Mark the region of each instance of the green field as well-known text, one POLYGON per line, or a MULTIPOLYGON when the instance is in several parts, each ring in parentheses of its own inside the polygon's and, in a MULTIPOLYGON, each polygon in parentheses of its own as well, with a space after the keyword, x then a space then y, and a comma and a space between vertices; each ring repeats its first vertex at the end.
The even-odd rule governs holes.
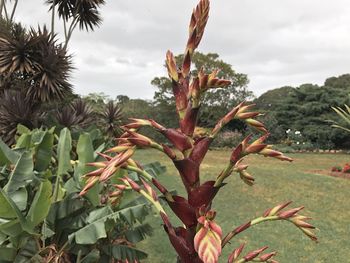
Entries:
MULTIPOLYGON (((294 159, 293 163, 282 162, 278 160, 256 156, 247 157, 246 163, 250 165, 249 170, 256 178, 256 186, 250 187, 245 185, 236 174, 230 177, 227 184, 216 197, 213 207, 218 212, 217 221, 222 227, 224 234, 233 228, 263 213, 265 209, 285 201, 294 200, 294 207, 303 205, 306 207, 302 214, 313 217, 313 224, 318 228, 316 232, 319 238, 319 243, 314 243, 306 237, 293 225, 287 222, 275 222, 258 225, 242 233, 232 240, 231 245, 226 246, 220 262, 227 262, 227 255, 242 242, 247 242, 246 251, 259 248, 266 245, 279 252, 276 260, 289 263, 300 262, 350 262, 350 180, 322 175, 311 174, 310 170, 319 169, 328 169, 332 166, 350 161, 349 155, 341 154, 289 154, 294 159)), ((161 221, 157 216, 149 220, 155 229, 154 235, 143 242, 141 246, 149 255, 147 262, 176 263, 176 256, 161 226, 161 221)), ((182 186, 174 168, 169 160, 159 152, 147 150, 137 152, 137 159, 144 163, 159 161, 167 167, 168 173, 158 178, 170 189, 176 189, 183 194, 182 186)), ((210 151, 201 166, 202 180, 212 180, 225 165, 230 155, 229 151, 210 151)), ((172 223, 178 222, 173 219, 172 223)))

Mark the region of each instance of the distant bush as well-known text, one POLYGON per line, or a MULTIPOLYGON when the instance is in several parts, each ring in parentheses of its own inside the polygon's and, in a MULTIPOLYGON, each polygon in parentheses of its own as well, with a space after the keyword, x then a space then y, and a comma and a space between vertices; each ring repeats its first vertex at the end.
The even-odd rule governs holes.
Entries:
POLYGON ((231 148, 241 142, 243 137, 242 133, 235 131, 225 131, 223 132, 217 136, 216 140, 213 142, 212 146, 215 147, 223 148, 224 147, 229 147, 231 148))

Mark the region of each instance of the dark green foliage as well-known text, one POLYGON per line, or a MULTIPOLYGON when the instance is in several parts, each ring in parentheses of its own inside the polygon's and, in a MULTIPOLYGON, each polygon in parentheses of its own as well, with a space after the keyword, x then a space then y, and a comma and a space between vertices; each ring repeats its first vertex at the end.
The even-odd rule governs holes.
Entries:
POLYGON ((305 141, 314 145, 315 148, 329 149, 334 147, 339 148, 345 148, 349 147, 350 135, 344 131, 333 129, 327 120, 334 120, 336 116, 331 107, 341 106, 350 103, 350 75, 346 74, 338 77, 333 77, 326 80, 324 85, 320 86, 311 84, 304 84, 295 88, 285 87, 267 92, 259 97, 256 102, 259 107, 264 110, 269 110, 277 121, 278 127, 285 131, 289 129, 296 131, 300 131, 305 141))

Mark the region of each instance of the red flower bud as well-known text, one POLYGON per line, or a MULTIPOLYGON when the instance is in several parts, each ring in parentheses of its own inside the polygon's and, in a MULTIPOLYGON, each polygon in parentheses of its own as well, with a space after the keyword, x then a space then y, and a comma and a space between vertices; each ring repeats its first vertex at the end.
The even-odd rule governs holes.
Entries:
POLYGON ((178 75, 176 63, 175 59, 171 51, 168 51, 166 55, 166 63, 168 71, 169 77, 172 79, 176 82, 177 82, 179 78, 178 75))
POLYGON ((243 243, 230 254, 228 259, 228 263, 233 263, 240 255, 244 248, 245 244, 243 243))
POLYGON ((268 248, 266 245, 265 247, 263 247, 259 249, 249 252, 244 258, 246 261, 250 261, 255 258, 262 252, 268 248))

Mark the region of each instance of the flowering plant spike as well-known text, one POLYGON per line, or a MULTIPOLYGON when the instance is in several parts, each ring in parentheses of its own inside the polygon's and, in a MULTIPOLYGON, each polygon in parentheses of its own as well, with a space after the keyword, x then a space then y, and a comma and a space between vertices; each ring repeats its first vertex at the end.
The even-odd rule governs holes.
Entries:
MULTIPOLYGON (((248 165, 244 164, 244 157, 251 154, 257 154, 278 159, 284 161, 292 161, 292 159, 275 150, 265 142, 269 134, 263 123, 254 118, 261 115, 251 109, 255 106, 244 101, 235 107, 221 119, 217 123, 209 135, 198 137, 195 133, 202 98, 209 89, 223 88, 230 85, 230 81, 217 78, 218 69, 207 75, 202 68, 197 75, 191 74, 191 63, 193 55, 203 36, 209 13, 209 0, 200 0, 191 17, 189 28, 189 35, 181 67, 177 66, 174 56, 170 50, 166 54, 166 64, 171 81, 176 104, 176 110, 179 120, 179 129, 170 129, 165 127, 153 120, 141 119, 131 119, 130 123, 124 126, 125 133, 117 140, 118 144, 101 155, 106 161, 89 164, 96 167, 96 171, 86 174, 87 182, 81 193, 82 196, 96 183, 106 183, 117 171, 132 171, 137 173, 141 179, 137 183, 126 175, 121 180, 121 184, 114 185, 115 189, 114 195, 120 196, 124 191, 133 190, 144 196, 155 208, 159 212, 164 224, 164 229, 178 256, 178 261, 185 263, 216 263, 221 254, 222 249, 237 235, 254 225, 265 222, 278 220, 290 222, 313 240, 318 240, 313 232, 314 226, 307 222, 310 218, 298 214, 304 207, 287 209, 291 202, 281 204, 265 211, 262 216, 249 221, 235 228, 230 232, 224 235, 215 218, 216 213, 212 205, 213 200, 220 189, 225 185, 224 180, 234 173, 238 173, 243 182, 251 186, 254 182, 254 177, 247 171, 248 165), (261 137, 252 142, 252 135, 245 138, 239 145, 234 147, 225 169, 219 173, 217 177, 205 182, 201 182, 200 166, 212 142, 224 126, 234 119, 243 121, 249 126, 262 133, 261 137), (136 148, 153 148, 163 153, 170 158, 177 170, 187 193, 186 197, 171 194, 162 184, 146 171, 132 158, 136 148), (139 129, 146 126, 153 128, 166 137, 173 147, 158 143, 139 133, 139 129), (182 222, 184 226, 174 227, 158 199, 155 189, 164 195, 166 201, 173 212, 182 222)), ((277 262, 273 258, 277 252, 265 253, 266 247, 252 251, 242 257, 243 245, 233 251, 227 262, 277 262)))

